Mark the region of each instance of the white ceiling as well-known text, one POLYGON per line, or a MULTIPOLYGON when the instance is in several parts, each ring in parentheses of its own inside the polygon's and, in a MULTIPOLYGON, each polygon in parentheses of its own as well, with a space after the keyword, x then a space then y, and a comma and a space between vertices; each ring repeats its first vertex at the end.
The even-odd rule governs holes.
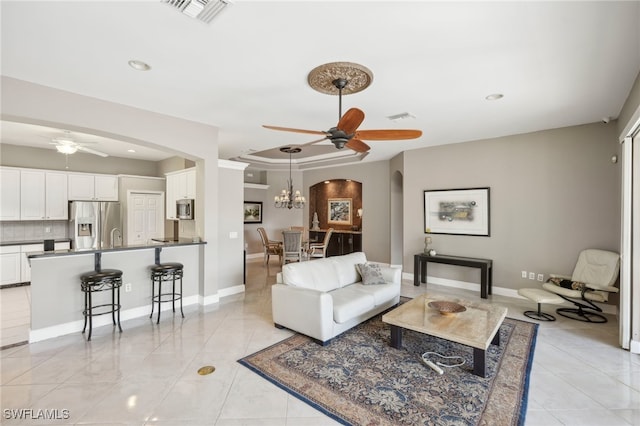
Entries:
MULTIPOLYGON (((262 124, 317 130, 332 128, 338 121, 338 97, 315 92, 305 80, 310 70, 327 62, 346 61, 362 64, 374 72, 373 82, 367 90, 343 98, 343 110, 357 106, 367 115, 360 129, 415 128, 424 131, 420 140, 367 142, 373 149, 362 161, 386 160, 403 150, 581 124, 617 116, 640 69, 640 2, 545 2, 309 1, 236 1, 208 25, 188 17, 158 0, 128 1, 1 1, 2 75, 220 127, 219 158, 228 159, 289 144, 302 144, 315 139, 313 135, 279 132, 262 128, 262 124), (151 71, 135 71, 126 64, 132 58, 150 63, 151 71), (385 117, 407 111, 416 118, 394 123, 385 117), (487 101, 484 97, 493 93, 504 93, 502 101, 487 101)), ((30 137, 22 134, 18 139, 50 147, 41 133, 30 137)), ((108 153, 113 141, 98 140, 94 148, 108 153)), ((7 139, 3 125, 3 142, 18 143, 7 139)))

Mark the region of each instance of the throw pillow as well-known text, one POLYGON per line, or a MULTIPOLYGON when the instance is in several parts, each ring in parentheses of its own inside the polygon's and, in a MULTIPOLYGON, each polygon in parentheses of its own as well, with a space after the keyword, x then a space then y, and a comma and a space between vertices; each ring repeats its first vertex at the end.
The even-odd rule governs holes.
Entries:
POLYGON ((366 263, 363 263, 355 265, 362 278, 363 285, 375 285, 386 284, 380 266, 376 264, 366 263))

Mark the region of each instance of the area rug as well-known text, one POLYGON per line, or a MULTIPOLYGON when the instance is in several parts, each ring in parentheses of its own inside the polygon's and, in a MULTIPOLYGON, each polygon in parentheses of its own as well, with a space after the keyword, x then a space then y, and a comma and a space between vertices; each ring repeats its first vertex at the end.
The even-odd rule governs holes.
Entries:
POLYGON ((347 425, 524 425, 530 376, 538 325, 532 323, 506 318, 500 329, 500 346, 491 345, 487 353, 487 378, 472 375, 473 361, 473 350, 469 347, 408 330, 404 330, 402 351, 389 347, 390 329, 379 315, 335 338, 327 346, 321 346, 308 337, 298 334, 237 361, 291 394, 341 423, 347 425), (448 356, 462 356, 466 363, 460 367, 446 368, 441 376, 421 362, 423 352, 435 352, 448 356))

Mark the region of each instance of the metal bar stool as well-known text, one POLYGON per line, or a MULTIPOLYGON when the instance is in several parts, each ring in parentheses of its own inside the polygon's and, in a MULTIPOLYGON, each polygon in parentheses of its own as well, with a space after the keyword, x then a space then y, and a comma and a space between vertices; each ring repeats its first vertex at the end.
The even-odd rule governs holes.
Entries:
POLYGON ((122 271, 114 269, 103 269, 86 273, 81 275, 81 289, 84 293, 84 301, 85 305, 83 310, 84 322, 82 333, 85 333, 88 321, 89 325, 89 332, 87 340, 91 341, 92 331, 92 317, 111 313, 114 326, 117 325, 120 332, 122 332, 120 321, 120 312, 121 308, 120 299, 120 288, 122 285, 122 271), (111 290, 111 303, 93 305, 93 293, 99 292, 111 290))
POLYGON ((149 318, 152 318, 154 309, 155 302, 158 306, 157 324, 159 325, 161 309, 161 303, 172 302, 173 311, 175 314, 175 301, 180 300, 180 311, 183 319, 184 317, 182 306, 182 288, 183 264, 179 263, 171 263, 167 263, 157 264, 150 267, 152 284, 152 310, 149 318), (171 292, 162 293, 162 282, 172 281, 172 285, 171 292), (179 279, 179 292, 176 292, 176 280, 179 279), (158 285, 157 295, 156 293, 156 282, 158 285))

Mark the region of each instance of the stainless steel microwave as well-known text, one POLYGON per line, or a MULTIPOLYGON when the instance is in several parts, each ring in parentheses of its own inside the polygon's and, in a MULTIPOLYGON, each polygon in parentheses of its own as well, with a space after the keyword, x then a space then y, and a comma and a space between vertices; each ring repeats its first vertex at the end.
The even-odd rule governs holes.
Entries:
POLYGON ((177 199, 176 202, 176 218, 183 220, 194 220, 194 199, 177 199))

